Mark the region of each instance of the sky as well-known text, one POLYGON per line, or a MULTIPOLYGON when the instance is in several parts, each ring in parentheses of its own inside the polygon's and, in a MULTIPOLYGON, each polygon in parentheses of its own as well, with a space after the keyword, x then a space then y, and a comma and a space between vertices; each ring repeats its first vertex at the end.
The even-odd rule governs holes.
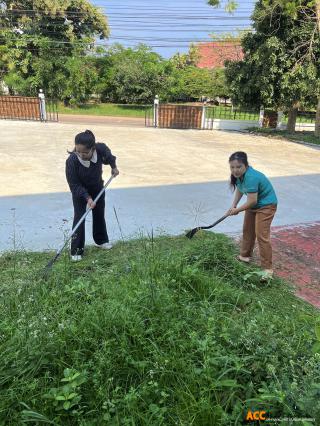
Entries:
POLYGON ((92 4, 97 5, 108 18, 111 34, 107 45, 117 42, 128 47, 133 47, 141 43, 149 45, 157 52, 167 59, 177 52, 183 53, 188 51, 190 43, 213 40, 210 35, 236 34, 240 30, 250 28, 250 16, 253 10, 255 0, 237 0, 238 8, 233 14, 229 14, 222 8, 215 8, 208 6, 206 0, 91 0, 92 4))

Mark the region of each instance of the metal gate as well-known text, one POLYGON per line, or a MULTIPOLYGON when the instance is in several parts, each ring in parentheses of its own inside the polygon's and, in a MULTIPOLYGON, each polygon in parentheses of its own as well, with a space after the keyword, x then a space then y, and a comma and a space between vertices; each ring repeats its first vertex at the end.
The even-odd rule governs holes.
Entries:
POLYGON ((230 123, 239 121, 244 122, 248 121, 245 125, 249 126, 256 121, 258 126, 259 120, 260 112, 256 110, 243 109, 231 107, 211 106, 206 104, 200 105, 188 105, 160 104, 155 103, 154 106, 147 109, 145 115, 145 123, 147 127, 152 127, 184 129, 190 129, 213 130, 213 128, 222 128, 220 123, 223 122, 224 129, 237 128, 237 126, 233 127, 230 123))
POLYGON ((56 122, 58 121, 57 103, 58 102, 38 97, 9 96, 0 96, 0 119, 26 120, 31 121, 56 122))
POLYGON ((184 105, 164 104, 159 104, 146 110, 145 121, 147 127, 171 128, 174 129, 203 129, 203 106, 184 105))
POLYGON ((204 109, 200 106, 178 105, 162 105, 160 104, 158 108, 158 127, 163 128, 186 129, 201 129, 202 109, 204 109))

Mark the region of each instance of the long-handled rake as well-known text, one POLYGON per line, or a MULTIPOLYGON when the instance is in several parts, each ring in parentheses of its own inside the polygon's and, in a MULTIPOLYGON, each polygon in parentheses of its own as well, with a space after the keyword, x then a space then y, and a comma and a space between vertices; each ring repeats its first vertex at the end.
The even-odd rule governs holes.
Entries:
MULTIPOLYGON (((72 237, 80 226, 82 224, 86 217, 92 209, 88 208, 76 225, 72 230, 71 234, 69 236, 62 246, 57 252, 53 259, 51 259, 44 269, 43 275, 44 279, 47 279, 49 272, 50 272, 53 265, 59 257, 71 239, 72 237)), ((94 203, 98 203, 97 202, 108 186, 114 177, 115 176, 111 176, 104 186, 98 194, 93 201, 94 203)))
POLYGON ((211 225, 207 226, 201 226, 194 228, 188 232, 187 231, 186 237, 190 239, 197 233, 195 232, 197 232, 202 229, 209 229, 214 227, 228 217, 230 215, 225 215, 219 219, 211 225))

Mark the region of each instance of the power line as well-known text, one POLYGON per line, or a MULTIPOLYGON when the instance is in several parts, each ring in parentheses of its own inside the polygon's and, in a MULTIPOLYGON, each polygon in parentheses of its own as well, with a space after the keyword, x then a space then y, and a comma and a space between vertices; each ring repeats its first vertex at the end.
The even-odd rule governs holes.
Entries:
MULTIPOLYGON (((177 44, 175 45, 157 44, 148 45, 150 44, 146 45, 151 49, 156 48, 166 48, 170 49, 189 48, 191 44, 177 44)), ((65 46, 67 47, 47 47, 45 52, 50 51, 48 52, 54 51, 58 52, 63 51, 72 50, 72 47, 71 47, 65 46)), ((12 49, 20 50, 21 49, 26 50, 32 52, 39 52, 39 49, 26 47, 20 46, 22 47, 13 46, 9 48, 12 49)), ((133 49, 144 43, 135 43, 137 44, 132 43, 127 45, 126 48, 130 48, 133 49)), ((116 42, 111 44, 99 45, 98 47, 110 48, 116 45, 116 42)), ((86 54, 82 56, 86 57, 86 54)), ((93 56, 94 52, 92 52, 93 56)))
MULTIPOLYGON (((155 30, 152 35, 148 36, 144 35, 138 35, 133 34, 129 35, 124 35, 121 33, 111 33, 110 40, 129 40, 141 42, 162 42, 173 43, 182 42, 189 43, 208 42, 213 41, 212 38, 208 38, 203 36, 195 36, 191 35, 188 37, 180 38, 176 36, 174 37, 165 37, 157 36, 155 30)), ((80 37, 74 42, 72 42, 68 39, 69 40, 61 40, 61 36, 62 37, 66 35, 62 32, 44 30, 46 31, 42 31, 31 33, 27 31, 22 34, 26 37, 24 38, 20 37, 16 35, 13 37, 6 37, 7 40, 21 41, 23 40, 32 42, 33 41, 39 41, 39 37, 49 37, 44 42, 51 43, 66 43, 64 44, 75 43, 92 44, 99 45, 99 43, 93 40, 87 41, 80 37), (60 39, 53 39, 52 36, 60 36, 60 39)), ((212 28, 212 33, 225 33, 225 28, 222 29, 212 28)), ((238 28, 238 33, 241 32, 241 29, 238 28)), ((244 28, 242 31, 244 31, 249 28, 244 28)), ((132 31, 136 31, 136 29, 132 29, 132 31)))
MULTIPOLYGON (((137 26, 117 25, 113 25, 109 28, 112 30, 116 30, 133 31, 142 30, 161 31, 169 33, 172 31, 179 31, 183 32, 196 30, 207 31, 211 31, 216 28, 248 28, 251 24, 238 23, 233 25, 227 24, 216 24, 213 26, 208 26, 198 25, 188 26, 188 29, 186 29, 185 25, 178 25, 172 26, 168 29, 164 29, 160 24, 156 25, 141 26, 137 26)), ((66 31, 71 28, 66 25, 54 23, 45 23, 33 24, 29 24, 18 26, 20 27, 12 25, 11 29, 18 28, 24 31, 35 29, 45 29, 49 27, 65 29, 66 31)), ((94 26, 86 24, 84 28, 93 30, 97 29, 94 26)), ((0 29, 10 29, 10 27, 1 25, 0 29)))
MULTIPOLYGON (((168 34, 172 32, 190 32, 194 31, 209 32, 224 30, 238 30, 250 28, 250 25, 243 23, 234 23, 233 25, 222 23, 211 25, 200 25, 193 24, 186 29, 184 25, 177 23, 169 27, 171 28, 166 29, 159 23, 152 25, 150 23, 146 25, 135 25, 138 21, 130 22, 130 26, 118 24, 119 25, 111 25, 109 29, 113 32, 141 31, 164 32, 168 34)), ((71 29, 75 33, 81 29, 81 26, 78 26, 75 22, 75 26, 71 25, 64 25, 63 23, 49 22, 40 22, 36 24, 32 23, 27 23, 27 24, 18 26, 13 23, 8 26, 0 25, 0 30, 3 29, 11 30, 18 29, 26 33, 37 30, 41 31, 43 34, 50 33, 54 34, 55 33, 60 34, 71 29), (49 31, 50 27, 54 29, 58 28, 62 31, 49 31)), ((86 24, 84 27, 85 30, 90 30, 95 34, 97 31, 94 25, 86 24)))
MULTIPOLYGON (((159 21, 166 20, 172 21, 173 20, 179 20, 186 21, 190 20, 195 21, 217 21, 215 20, 222 21, 220 20, 227 21, 239 21, 246 20, 246 21, 250 20, 250 16, 232 17, 224 17, 222 18, 218 16, 212 16, 210 17, 198 15, 189 16, 183 15, 168 15, 166 14, 162 15, 158 14, 150 15, 140 15, 119 15, 114 17, 114 15, 109 15, 105 17, 109 20, 118 21, 123 21, 125 22, 129 20, 136 20, 134 21, 141 20, 155 20, 159 21)), ((57 16, 53 18, 47 15, 38 15, 51 20, 58 19, 58 18, 63 19, 71 16, 60 16, 62 17, 57 16)), ((75 18, 79 18, 77 15, 75 18)))
MULTIPOLYGON (((127 7, 109 6, 107 7, 97 7, 98 10, 104 10, 108 11, 111 10, 121 11, 134 10, 141 11, 139 10, 164 11, 162 10, 169 11, 180 11, 195 12, 193 11, 199 12, 199 8, 189 7, 155 7, 149 6, 151 7, 141 6, 129 6, 127 7)), ((244 7, 239 7, 232 14, 245 11, 251 11, 254 9, 250 8, 244 7)), ((229 13, 222 10, 215 9, 211 9, 208 13, 212 13, 212 12, 224 14, 229 14, 229 13)), ((202 11, 203 14, 206 11, 202 11)))
MULTIPOLYGON (((153 33, 161 32, 165 32, 169 35, 173 32, 177 33, 184 32, 200 31, 209 33, 215 30, 235 29, 244 30, 250 28, 246 25, 241 25, 236 27, 227 25, 217 25, 217 26, 205 28, 199 27, 192 27, 188 29, 182 29, 174 27, 169 30, 166 30, 160 27, 134 27, 112 27, 111 31, 121 32, 120 31, 124 33, 128 31, 149 31, 153 33)), ((68 31, 68 28, 60 28, 60 26, 53 26, 50 25, 46 26, 32 26, 10 28, 2 26, 0 30, 9 30, 13 31, 16 30, 20 30, 22 34, 27 34, 34 31, 41 32, 41 34, 62 34, 68 31), (62 29, 58 32, 57 28, 62 29), (52 30, 48 29, 52 27, 52 30)), ((91 30, 94 31, 94 27, 91 27, 91 30)), ((86 27, 86 29, 90 29, 90 27, 86 27)))
MULTIPOLYGON (((89 45, 100 46, 105 44, 97 42, 86 41, 82 39, 79 39, 76 41, 52 39, 45 39, 45 40, 37 38, 35 35, 31 36, 27 35, 26 39, 22 39, 18 37, 6 37, 3 39, 15 42, 17 41, 34 42, 38 42, 40 41, 44 43, 63 44, 68 44, 78 46, 85 45, 89 45)), ((169 38, 147 37, 138 37, 136 38, 124 36, 119 36, 115 39, 124 40, 149 41, 154 42, 171 42, 178 43, 176 42, 187 43, 202 43, 213 42, 213 39, 181 39, 175 38, 167 39, 169 38)), ((38 35, 42 38, 42 33, 38 35)), ((228 40, 224 43, 228 44, 228 40)))
MULTIPOLYGON (((227 15, 225 16, 217 15, 189 14, 183 14, 179 10, 179 14, 173 15, 175 14, 168 13, 168 10, 163 10, 164 13, 150 13, 150 10, 146 13, 129 13, 125 14, 121 13, 109 13, 105 16, 109 19, 113 17, 121 17, 121 19, 143 18, 150 19, 156 18, 177 19, 198 20, 196 19, 207 20, 219 20, 250 19, 250 15, 244 16, 231 16, 227 15)), ((25 15, 32 15, 48 17, 50 20, 53 17, 62 18, 70 16, 78 17, 80 16, 87 17, 87 12, 67 11, 50 15, 50 13, 43 11, 36 11, 31 9, 17 10, 11 9, 1 13, 2 16, 6 15, 10 16, 25 15)))
MULTIPOLYGON (((144 11, 148 12, 152 11, 161 11, 170 12, 175 11, 180 13, 182 12, 187 12, 194 13, 194 11, 199 12, 199 11, 199 8, 185 7, 154 7, 150 6, 146 7, 121 7, 111 6, 109 7, 96 7, 95 9, 99 11, 102 10, 110 11, 114 10, 116 11, 111 13, 117 13, 130 11, 139 12, 144 11)), ((0 12, 5 13, 32 13, 57 14, 81 14, 85 15, 88 12, 77 9, 71 10, 73 9, 58 10, 55 12, 51 12, 44 9, 37 9, 8 8, 0 10, 0 12)), ((209 11, 200 11, 202 13, 207 15, 213 14, 217 14, 229 16, 233 16, 240 12, 247 12, 251 13, 253 10, 253 8, 237 8, 236 11, 230 14, 222 10, 216 9, 212 9, 209 11)))
MULTIPOLYGON (((110 47, 110 44, 120 41, 124 41, 126 46, 133 47, 146 42, 150 48, 162 47, 171 48, 185 48, 194 43, 206 43, 214 41, 206 36, 196 36, 184 37, 184 32, 206 32, 221 34, 226 32, 235 33, 250 29, 250 9, 246 7, 237 9, 242 16, 228 15, 215 9, 213 13, 199 12, 198 8, 146 6, 128 6, 119 5, 98 7, 99 11, 106 10, 106 16, 111 34, 108 42, 103 44, 96 41, 91 43, 79 38, 74 42, 67 40, 46 40, 46 43, 59 44, 61 47, 51 49, 72 49, 74 45, 81 46, 81 42, 86 47, 93 45, 97 47, 110 47), (152 33, 145 35, 134 34, 142 31, 152 33), (169 36, 165 37, 161 34, 157 35, 156 32, 165 33, 169 36)), ((94 35, 100 33, 86 13, 78 10, 69 10, 52 15, 48 12, 31 9, 0 10, 0 17, 4 17, 11 21, 11 26, 15 26, 22 30, 28 37, 28 31, 35 31, 39 28, 39 36, 46 36, 51 37, 57 35, 64 37, 63 25, 66 24, 66 31, 71 29, 75 37, 84 28, 83 34, 90 30, 94 35), (28 16, 39 21, 34 25, 28 23, 22 24, 16 22, 23 16, 28 16), (58 27, 62 32, 55 31, 58 27)), ((28 40, 32 43, 30 35, 28 40)), ((17 37, 16 41, 22 39, 17 37)))

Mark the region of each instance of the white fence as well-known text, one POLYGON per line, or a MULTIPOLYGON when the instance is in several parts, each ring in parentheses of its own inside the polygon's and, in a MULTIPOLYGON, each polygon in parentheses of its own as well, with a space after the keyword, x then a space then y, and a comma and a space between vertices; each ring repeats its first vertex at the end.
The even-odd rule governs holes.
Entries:
MULTIPOLYGON (((287 125, 285 121, 286 117, 282 111, 275 112, 271 110, 265 111, 263 107, 258 111, 229 107, 224 108, 211 106, 205 103, 203 105, 175 104, 164 104, 165 107, 171 108, 172 115, 167 117, 163 114, 159 118, 159 99, 157 96, 154 101, 153 114, 149 110, 146 114, 146 125, 156 127, 181 128, 190 128, 208 130, 216 129, 217 130, 243 130, 254 127, 260 127, 270 125, 280 130, 285 130, 287 125), (168 117, 168 122, 166 125, 159 123, 164 121, 168 117), (188 119, 191 123, 188 127, 188 119)), ((315 131, 314 112, 302 112, 297 120, 295 131, 315 131)))
POLYGON ((204 129, 228 130, 244 130, 251 127, 258 127, 259 125, 259 121, 257 120, 248 120, 214 119, 205 119, 204 125, 204 129))

